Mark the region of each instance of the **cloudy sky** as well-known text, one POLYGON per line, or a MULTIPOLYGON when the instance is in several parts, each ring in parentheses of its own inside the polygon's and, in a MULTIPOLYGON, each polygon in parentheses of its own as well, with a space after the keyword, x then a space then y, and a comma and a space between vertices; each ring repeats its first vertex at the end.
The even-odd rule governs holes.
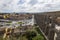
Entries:
POLYGON ((0 0, 0 12, 41 12, 54 11, 59 11, 60 9, 60 0, 0 0))

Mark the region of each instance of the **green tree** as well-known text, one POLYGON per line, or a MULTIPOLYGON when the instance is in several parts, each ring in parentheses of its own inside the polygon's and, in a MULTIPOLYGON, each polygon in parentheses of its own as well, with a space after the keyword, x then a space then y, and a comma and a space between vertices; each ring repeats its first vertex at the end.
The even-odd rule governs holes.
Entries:
POLYGON ((17 23, 21 25, 19 26, 22 26, 23 22, 19 22, 17 23))
POLYGON ((44 40, 44 37, 40 35, 38 35, 31 40, 44 40))
POLYGON ((32 38, 33 38, 37 35, 36 32, 32 31, 28 31, 27 33, 26 31, 26 37, 28 40, 32 40, 32 38))

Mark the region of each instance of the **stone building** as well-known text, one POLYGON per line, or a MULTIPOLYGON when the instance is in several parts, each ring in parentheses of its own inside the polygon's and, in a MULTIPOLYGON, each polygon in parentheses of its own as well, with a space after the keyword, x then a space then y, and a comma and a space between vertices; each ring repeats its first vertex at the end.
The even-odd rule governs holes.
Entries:
POLYGON ((44 12, 44 13, 37 13, 37 14, 35 14, 35 20, 36 20, 37 25, 39 25, 40 28, 44 34, 44 33, 47 40, 60 40, 60 26, 59 25, 60 25, 60 21, 58 17, 60 16, 60 11, 56 11, 56 12, 44 12), (58 19, 57 18, 58 18, 58 19), (58 21, 57 21, 58 20, 58 21), (57 26, 56 26, 57 25, 57 26))

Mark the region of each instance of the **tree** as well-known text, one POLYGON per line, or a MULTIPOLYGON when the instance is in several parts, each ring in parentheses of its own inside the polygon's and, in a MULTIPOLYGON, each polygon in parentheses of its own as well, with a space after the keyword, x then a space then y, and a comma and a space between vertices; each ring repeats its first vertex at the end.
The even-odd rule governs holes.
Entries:
POLYGON ((31 40, 44 40, 44 37, 40 35, 38 35, 31 40))
POLYGON ((35 31, 29 31, 27 32, 26 33, 26 37, 28 40, 32 40, 32 38, 33 38, 37 35, 35 31))
POLYGON ((17 23, 21 25, 19 26, 22 26, 23 22, 19 22, 17 23))

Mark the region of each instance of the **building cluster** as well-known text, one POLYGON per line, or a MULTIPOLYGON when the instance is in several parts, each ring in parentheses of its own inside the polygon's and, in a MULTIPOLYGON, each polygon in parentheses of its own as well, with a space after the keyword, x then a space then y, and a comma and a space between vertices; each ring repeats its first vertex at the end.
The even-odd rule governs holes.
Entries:
POLYGON ((27 19, 31 19, 32 18, 32 14, 0 14, 0 19, 4 19, 13 20, 20 20, 27 19))
MULTIPOLYGON (((33 28, 34 22, 34 15, 30 14, 0 14, 0 29, 3 29, 1 30, 0 31, 0 33, 5 35, 7 35, 3 33, 7 30, 4 29, 11 30, 14 29, 14 33, 23 33, 27 31, 25 30, 31 30, 33 28), (12 28, 13 29, 11 29, 11 28, 12 28)), ((8 33, 8 32, 7 31, 7 33, 8 33)))

